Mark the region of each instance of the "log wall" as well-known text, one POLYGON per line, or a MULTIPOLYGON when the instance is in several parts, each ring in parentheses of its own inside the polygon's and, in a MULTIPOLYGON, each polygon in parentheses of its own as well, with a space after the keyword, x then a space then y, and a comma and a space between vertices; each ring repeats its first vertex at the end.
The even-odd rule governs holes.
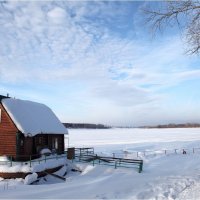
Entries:
POLYGON ((16 154, 16 134, 18 130, 9 116, 2 105, 1 103, 0 105, 0 110, 1 108, 0 115, 1 115, 0 118, 0 156, 3 155, 14 156, 15 158, 16 154))

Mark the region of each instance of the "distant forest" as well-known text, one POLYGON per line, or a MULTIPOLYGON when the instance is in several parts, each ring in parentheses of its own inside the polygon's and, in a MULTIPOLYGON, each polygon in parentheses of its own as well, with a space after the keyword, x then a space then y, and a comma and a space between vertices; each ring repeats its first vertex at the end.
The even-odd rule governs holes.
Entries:
POLYGON ((101 124, 95 124, 81 123, 63 123, 66 128, 74 128, 74 129, 78 128, 93 129, 106 129, 111 128, 111 127, 101 124))
POLYGON ((196 128, 200 127, 200 124, 198 123, 186 123, 184 124, 171 124, 163 125, 149 126, 144 126, 138 128, 196 128))
POLYGON ((114 127, 101 124, 97 124, 83 123, 63 123, 63 124, 66 128, 79 129, 77 128, 86 129, 101 129, 118 128, 200 128, 200 124, 198 123, 193 123, 177 124, 172 124, 174 123, 164 125, 146 126, 135 127, 127 126, 118 126, 114 127))

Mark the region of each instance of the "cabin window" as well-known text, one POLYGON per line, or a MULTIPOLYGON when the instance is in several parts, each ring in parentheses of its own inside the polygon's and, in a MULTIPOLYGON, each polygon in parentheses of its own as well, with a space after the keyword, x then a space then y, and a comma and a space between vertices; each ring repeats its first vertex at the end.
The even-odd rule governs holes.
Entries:
POLYGON ((58 149, 58 138, 53 138, 52 143, 53 150, 54 149, 58 149))

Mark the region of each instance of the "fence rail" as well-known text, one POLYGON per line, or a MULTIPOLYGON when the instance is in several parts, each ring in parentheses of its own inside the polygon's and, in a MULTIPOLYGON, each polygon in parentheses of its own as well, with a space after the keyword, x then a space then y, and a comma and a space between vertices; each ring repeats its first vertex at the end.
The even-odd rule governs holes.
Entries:
POLYGON ((87 148, 83 147, 85 148, 75 148, 75 155, 87 155, 91 154, 94 155, 94 148, 92 147, 85 147, 87 148))
POLYGON ((88 162, 93 164, 93 167, 95 164, 102 165, 106 165, 113 166, 116 168, 120 167, 133 168, 137 168, 139 173, 141 173, 143 169, 143 160, 135 159, 127 159, 114 157, 100 156, 96 154, 94 154, 94 148, 75 148, 75 156, 73 160, 71 161, 82 162, 88 162))
POLYGON ((138 151, 126 150, 121 153, 119 153, 113 154, 113 157, 118 156, 124 157, 127 158, 140 158, 148 156, 157 155, 167 155, 178 154, 176 155, 185 154, 190 154, 188 155, 195 154, 200 154, 200 148, 198 147, 194 147, 196 148, 186 148, 168 149, 152 150, 138 151))
POLYGON ((22 158, 27 157, 29 157, 29 160, 25 161, 17 161, 13 160, 12 156, 8 156, 8 160, 4 161, 0 161, 0 165, 7 165, 11 167, 17 165, 21 164, 19 165, 23 166, 24 165, 29 165, 29 167, 32 167, 33 164, 39 164, 43 162, 45 163, 49 160, 57 159, 55 160, 57 160, 61 158, 67 158, 67 153, 66 151, 64 152, 63 153, 58 155, 59 154, 52 154, 48 156, 47 155, 43 155, 43 156, 36 159, 34 159, 35 157, 35 155, 20 155, 22 158))

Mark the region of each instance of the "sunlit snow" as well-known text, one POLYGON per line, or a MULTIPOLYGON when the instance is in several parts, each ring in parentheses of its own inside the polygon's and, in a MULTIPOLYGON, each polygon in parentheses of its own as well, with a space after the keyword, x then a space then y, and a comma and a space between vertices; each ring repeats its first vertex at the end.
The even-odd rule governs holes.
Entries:
POLYGON ((115 153, 116 156, 123 156, 136 157, 135 152, 139 152, 139 158, 144 160, 144 168, 142 173, 138 173, 137 169, 120 168, 114 169, 114 166, 103 166, 78 163, 77 167, 82 170, 82 173, 68 171, 66 175, 66 181, 59 181, 52 177, 47 176, 46 181, 42 180, 36 185, 24 185, 22 180, 0 181, 1 198, 29 199, 36 198, 46 198, 57 199, 61 198, 70 199, 76 198, 81 199, 155 199, 200 199, 200 194, 199 190, 200 182, 200 128, 190 129, 121 129, 89 130, 77 129, 69 130, 70 146, 81 147, 95 147, 95 153, 111 155, 115 153), (183 148, 187 153, 182 155, 183 148))

